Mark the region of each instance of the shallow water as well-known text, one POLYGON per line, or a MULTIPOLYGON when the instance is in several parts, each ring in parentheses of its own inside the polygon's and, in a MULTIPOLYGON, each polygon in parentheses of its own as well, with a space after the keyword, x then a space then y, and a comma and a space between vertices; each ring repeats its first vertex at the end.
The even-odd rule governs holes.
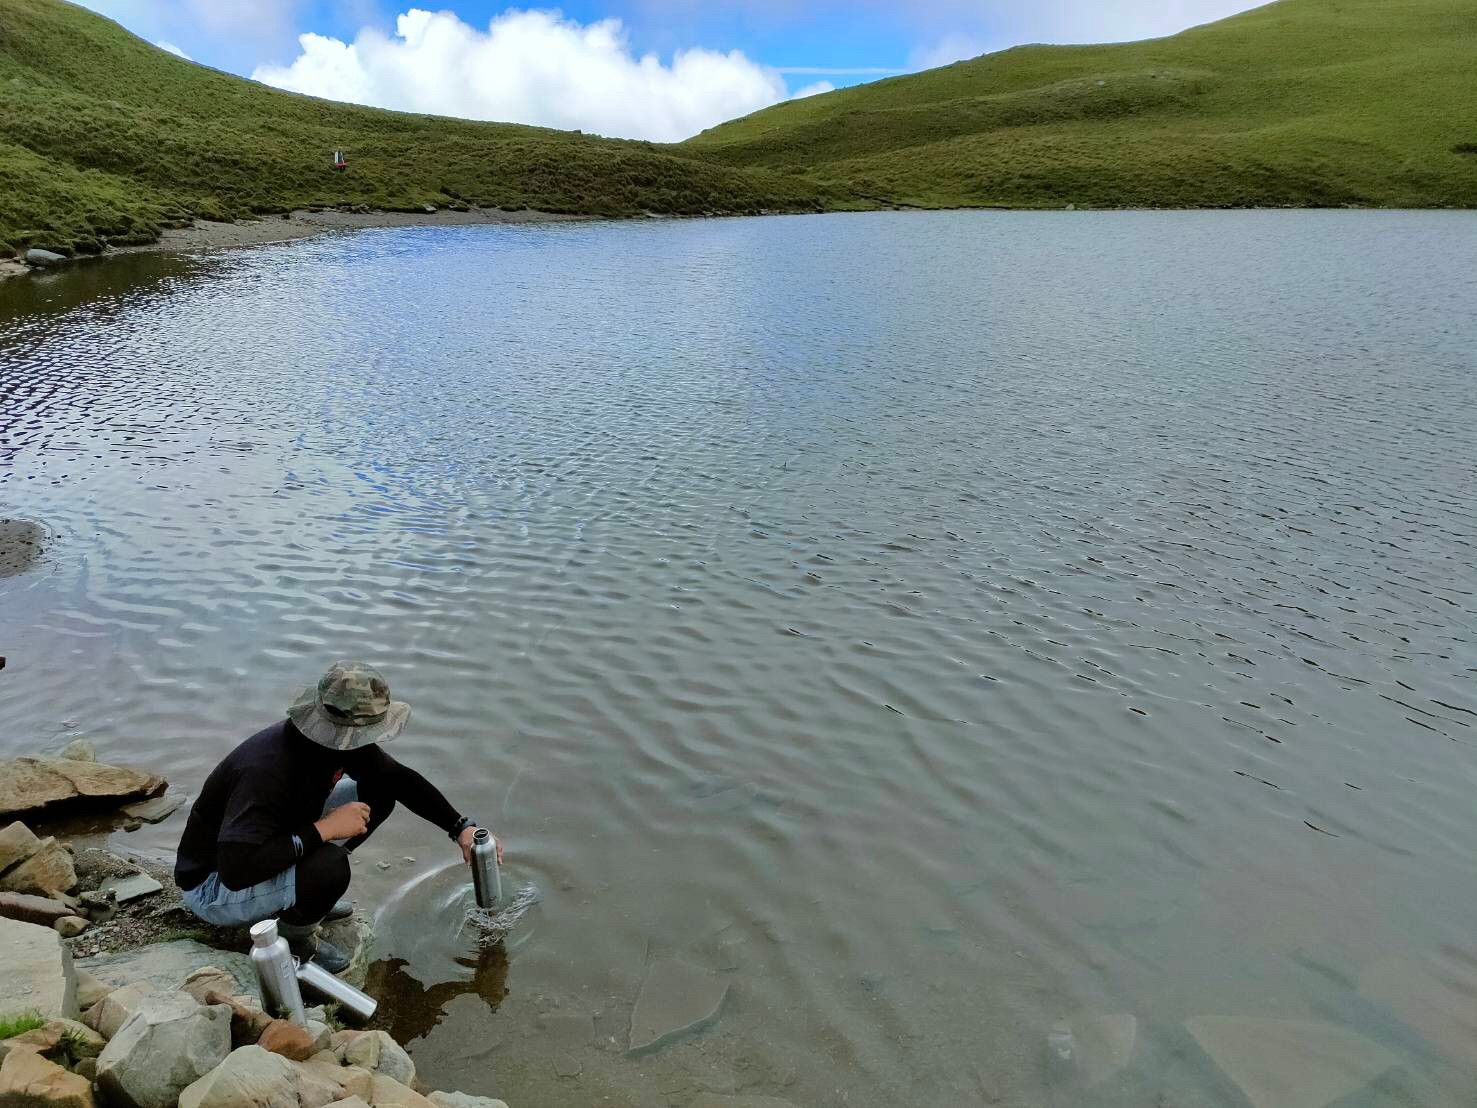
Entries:
MULTIPOLYGON (((796 1104, 1241 1104, 1247 1072, 1207 1032, 1206 1016, 1307 1021, 1363 1037, 1302 1069, 1299 1105, 1469 1104, 1477 1093, 1477 891, 1472 880, 1477 584, 1477 217, 1462 213, 935 214, 380 231, 192 259, 138 258, 0 286, 0 514, 44 521, 55 539, 40 568, 0 582, 0 755, 92 736, 102 756, 162 770, 189 793, 217 759, 339 655, 376 659, 417 714, 395 750, 508 840, 508 880, 544 893, 506 946, 482 953, 462 925, 466 880, 444 837, 402 813, 359 853, 355 893, 382 912, 377 988, 429 1084, 503 1095, 514 1104, 688 1104, 704 1091, 780 1096, 796 1104), (719 1018, 701 1033, 637 1059, 624 1055, 630 1013, 649 963, 679 956, 730 981, 719 1018), (1058 1020, 1118 1012, 1138 1020, 1131 1055, 1106 1073, 1050 1066, 1046 1037, 1058 1020)), ((1249 1024, 1251 1066, 1272 1067, 1307 1028, 1249 1024)), ((184 813, 125 844, 169 849, 184 813)))

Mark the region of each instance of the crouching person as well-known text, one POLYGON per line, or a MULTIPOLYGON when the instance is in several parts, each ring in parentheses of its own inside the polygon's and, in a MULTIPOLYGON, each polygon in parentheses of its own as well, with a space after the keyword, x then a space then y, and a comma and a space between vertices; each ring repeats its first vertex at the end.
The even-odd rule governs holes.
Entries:
POLYGON ((411 713, 408 704, 391 700, 386 678, 364 663, 340 662, 290 706, 287 717, 241 743, 212 771, 192 807, 178 850, 175 877, 187 906, 201 919, 218 926, 247 925, 273 917, 297 956, 337 973, 348 967, 349 956, 318 935, 320 922, 350 916, 354 906, 343 898, 350 882, 349 854, 372 835, 399 804, 449 834, 468 859, 477 822, 455 810, 435 785, 388 755, 380 746, 401 733, 411 713))

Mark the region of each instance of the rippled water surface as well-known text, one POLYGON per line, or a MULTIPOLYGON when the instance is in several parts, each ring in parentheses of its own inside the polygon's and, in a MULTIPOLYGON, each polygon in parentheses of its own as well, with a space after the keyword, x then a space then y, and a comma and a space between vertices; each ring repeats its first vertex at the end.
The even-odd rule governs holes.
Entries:
MULTIPOLYGON (((510 880, 544 891, 507 946, 482 953, 460 926, 467 877, 440 834, 402 813, 360 853, 356 894, 382 911, 378 987, 428 1082, 535 1105, 688 1105, 705 1092, 776 1096, 797 1105, 1320 1105, 1470 1104, 1477 1095, 1477 889, 1474 885, 1477 561, 1477 218, 1457 213, 921 214, 380 231, 194 259, 134 259, 0 286, 0 514, 44 522, 54 539, 40 567, 0 581, 0 755, 89 735, 105 757, 160 769, 191 793, 215 761, 339 655, 376 659, 417 714, 394 751, 507 838, 510 880), (629 1015, 649 965, 669 957, 713 971, 730 985, 716 1022, 654 1054, 626 1056, 629 1015), (1063 1018, 1074 1028, 1074 1062, 1054 1063, 1047 1037, 1063 1018)), ((126 844, 169 849, 184 813, 126 844)))

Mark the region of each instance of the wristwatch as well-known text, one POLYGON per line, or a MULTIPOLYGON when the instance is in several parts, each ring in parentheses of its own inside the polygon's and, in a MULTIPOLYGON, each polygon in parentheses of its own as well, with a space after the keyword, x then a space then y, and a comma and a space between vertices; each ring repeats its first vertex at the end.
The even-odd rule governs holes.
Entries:
POLYGON ((453 830, 449 833, 449 837, 453 840, 458 840, 463 831, 467 828, 480 826, 474 818, 467 816, 462 816, 453 830))

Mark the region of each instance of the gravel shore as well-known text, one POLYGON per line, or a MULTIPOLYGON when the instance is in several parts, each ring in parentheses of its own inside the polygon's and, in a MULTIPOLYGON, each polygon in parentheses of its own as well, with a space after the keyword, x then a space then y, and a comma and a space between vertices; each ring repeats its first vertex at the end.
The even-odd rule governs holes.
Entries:
MULTIPOLYGON (((102 257, 136 253, 178 253, 285 242, 341 231, 408 226, 463 226, 585 221, 593 217, 526 210, 477 209, 462 211, 439 209, 433 212, 347 211, 336 210, 300 211, 237 222, 197 221, 189 227, 165 229, 154 243, 108 249, 102 257)), ((13 259, 0 259, 0 280, 29 273, 27 265, 13 259)))

